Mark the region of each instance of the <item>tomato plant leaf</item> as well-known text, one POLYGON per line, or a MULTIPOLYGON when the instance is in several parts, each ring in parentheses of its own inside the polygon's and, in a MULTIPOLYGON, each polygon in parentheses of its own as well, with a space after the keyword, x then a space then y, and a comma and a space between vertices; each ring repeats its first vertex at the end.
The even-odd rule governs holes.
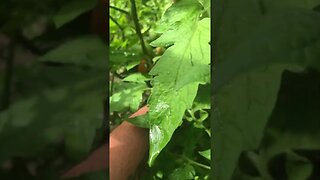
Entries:
POLYGON ((170 140, 173 133, 177 127, 181 125, 185 110, 191 107, 196 95, 198 89, 198 85, 208 83, 210 78, 210 47, 208 43, 210 40, 210 19, 206 18, 199 21, 199 16, 201 12, 201 5, 195 1, 181 1, 167 10, 163 17, 162 24, 164 28, 163 34, 156 40, 150 44, 154 46, 163 46, 172 45, 165 52, 151 71, 150 74, 155 76, 152 80, 153 89, 148 101, 149 106, 150 132, 150 140, 149 165, 151 165, 160 152, 170 140))

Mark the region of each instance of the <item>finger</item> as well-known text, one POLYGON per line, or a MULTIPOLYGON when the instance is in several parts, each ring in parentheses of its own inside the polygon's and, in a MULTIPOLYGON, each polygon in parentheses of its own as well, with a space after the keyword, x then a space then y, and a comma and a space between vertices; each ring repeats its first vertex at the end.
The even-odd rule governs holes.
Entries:
POLYGON ((132 118, 146 114, 148 112, 148 108, 147 105, 141 108, 136 112, 129 117, 130 118, 132 118))

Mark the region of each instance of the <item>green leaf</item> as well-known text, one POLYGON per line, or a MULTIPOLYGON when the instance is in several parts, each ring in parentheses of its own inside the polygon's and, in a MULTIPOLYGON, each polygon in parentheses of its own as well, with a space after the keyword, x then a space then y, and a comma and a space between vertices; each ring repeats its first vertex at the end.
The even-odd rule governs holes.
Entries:
MULTIPOLYGON (((232 48, 226 47, 228 50, 222 59, 214 69, 216 74, 223 74, 223 76, 216 76, 214 89, 212 90, 216 91, 226 83, 230 82, 233 77, 238 74, 258 67, 262 67, 270 63, 289 63, 298 64, 303 67, 307 65, 319 67, 318 58, 320 54, 318 50, 320 46, 320 39, 318 35, 320 28, 320 13, 316 13, 311 11, 299 10, 294 10, 290 9, 282 12, 274 12, 265 16, 263 19, 260 19, 261 23, 253 25, 255 26, 250 28, 250 35, 244 34, 241 40, 234 40, 232 48), (235 65, 235 61, 240 62, 235 65)), ((221 38, 222 39, 216 43, 219 44, 225 40, 221 38)))
MULTIPOLYGON (((285 0, 279 1, 275 0, 267 1, 261 1, 241 0, 239 1, 214 1, 215 12, 213 11, 215 19, 213 26, 215 27, 213 30, 213 41, 216 45, 215 47, 218 53, 215 56, 218 63, 225 61, 231 50, 238 46, 242 40, 252 36, 252 33, 255 32, 256 26, 265 22, 265 16, 270 17, 269 20, 274 22, 274 27, 278 26, 277 30, 286 33, 294 33, 288 25, 282 24, 282 20, 278 19, 274 13, 296 12, 303 11, 311 13, 312 8, 319 4, 319 0, 307 0, 303 1, 297 0, 285 0)), ((303 16, 295 18, 293 16, 286 23, 293 23, 304 17, 303 16)), ((256 40, 266 38, 273 38, 273 36, 263 35, 261 34, 256 40)), ((299 24, 300 29, 308 29, 305 25, 299 24)), ((255 48, 255 44, 248 44, 251 48, 255 48)), ((265 32, 274 33, 268 29, 267 28, 265 32)), ((265 26, 270 26, 266 22, 265 26)), ((275 42, 273 45, 278 46, 275 42)), ((301 34, 305 31, 301 30, 301 34)))
POLYGON ((66 150, 68 156, 74 159, 77 159, 90 152, 94 138, 96 134, 96 130, 102 126, 102 114, 103 92, 103 80, 99 77, 99 83, 100 87, 96 90, 90 91, 92 92, 83 93, 76 99, 72 102, 68 111, 76 114, 71 118, 75 118, 68 125, 68 131, 65 132, 65 136, 66 150), (85 111, 82 113, 78 112, 80 111, 85 111))
POLYGON ((129 107, 131 111, 137 111, 142 100, 142 93, 146 90, 147 86, 143 83, 120 83, 122 84, 117 87, 117 89, 120 89, 110 97, 110 112, 115 111, 121 111, 129 107))
POLYGON ((201 151, 200 150, 199 154, 209 160, 211 159, 211 149, 207 149, 209 150, 201 151))
POLYGON ((95 67, 99 67, 101 68, 106 67, 106 61, 108 56, 107 51, 107 46, 105 42, 96 36, 85 36, 67 42, 52 50, 43 56, 38 59, 41 61, 45 61, 65 63, 95 67))
POLYGON ((133 118, 127 118, 127 121, 139 127, 144 128, 149 128, 150 126, 149 120, 148 119, 148 115, 140 115, 142 116, 138 116, 133 118))
POLYGON ((219 179, 225 180, 230 179, 240 154, 243 150, 256 148, 262 135, 262 131, 273 108, 276 100, 278 90, 280 83, 280 79, 283 68, 283 66, 270 67, 262 68, 240 75, 226 86, 214 97, 215 101, 214 106, 215 111, 213 115, 213 152, 215 156, 213 158, 213 169, 216 169, 214 176, 219 179))
MULTIPOLYGON (((174 31, 177 31, 183 23, 183 22, 188 21, 191 19, 196 20, 200 14, 200 11, 202 7, 200 3, 195 0, 184 0, 177 2, 171 6, 166 10, 164 15, 161 19, 159 24, 157 28, 157 32, 159 33, 170 32, 169 34, 165 36, 167 38, 168 42, 162 42, 163 46, 166 46, 172 44, 177 40, 182 39, 178 37, 180 36, 173 36, 174 35, 174 31), (171 35, 172 39, 168 38, 171 35)), ((183 34, 175 34, 181 36, 183 34)), ((155 44, 155 41, 150 44, 155 44)))
POLYGON ((9 110, 5 111, 0 114, 0 120, 1 118, 0 125, 0 132, 6 129, 3 129, 6 123, 10 120, 13 127, 24 127, 29 125, 32 121, 35 116, 35 112, 29 111, 29 109, 33 107, 36 103, 36 100, 34 99, 29 99, 24 101, 23 101, 14 105, 14 110, 11 109, 13 108, 9 108, 9 110), (14 113, 16 112, 24 115, 24 118, 12 118, 12 113, 14 113))
MULTIPOLYGON (((318 60, 320 56, 318 49, 320 48, 319 34, 320 30, 320 14, 308 10, 284 9, 259 17, 261 12, 255 11, 258 9, 247 10, 244 15, 244 20, 236 24, 226 21, 229 17, 235 17, 239 15, 234 8, 236 3, 232 4, 230 0, 232 7, 223 13, 224 17, 216 17, 217 19, 221 18, 225 18, 224 24, 219 32, 216 36, 218 46, 216 50, 220 60, 215 67, 214 96, 215 104, 213 118, 213 150, 215 155, 213 158, 215 172, 214 179, 227 180, 231 178, 233 172, 240 154, 244 150, 251 150, 257 148, 261 140, 263 130, 271 113, 275 103, 280 83, 280 79, 282 71, 296 65, 301 69, 307 65, 315 67, 319 67, 318 60), (239 39, 232 37, 236 33, 239 39), (236 28, 237 31, 233 33, 236 28)), ((245 3, 237 8, 244 7, 248 2, 245 3)), ((246 8, 240 8, 242 12, 246 8)))
POLYGON ((81 79, 77 81, 66 84, 58 88, 38 92, 33 96, 17 102, 8 109, 0 114, 0 139, 2 143, 0 161, 7 160, 13 156, 26 157, 33 157, 46 148, 50 144, 59 142, 64 139, 67 154, 71 159, 78 160, 84 157, 90 150, 95 134, 96 128, 100 127, 102 123, 102 106, 103 82, 103 74, 93 73, 95 76, 85 80, 81 79))
POLYGON ((188 164, 184 166, 185 167, 175 169, 169 176, 169 180, 189 180, 194 179, 195 175, 195 171, 193 167, 194 166, 192 166, 188 164))
POLYGON ((110 50, 109 59, 108 59, 109 61, 111 66, 110 67, 111 70, 116 70, 122 67, 124 67, 128 70, 129 70, 140 63, 140 61, 143 57, 143 55, 142 54, 138 54, 135 52, 139 52, 139 49, 135 47, 135 48, 128 49, 124 50, 116 50, 112 49, 110 50))
POLYGON ((142 83, 146 83, 144 82, 150 80, 150 78, 140 73, 133 73, 135 74, 131 74, 127 76, 127 77, 122 80, 123 81, 131 82, 142 83))
POLYGON ((148 101, 149 106, 150 132, 150 140, 149 165, 151 165, 160 152, 170 140, 172 135, 175 130, 182 122, 182 118, 186 109, 191 107, 196 95, 198 89, 198 85, 209 82, 210 76, 210 47, 208 43, 210 40, 210 19, 206 18, 200 21, 198 19, 201 9, 198 2, 187 1, 186 3, 180 3, 176 6, 172 6, 172 9, 168 9, 168 13, 164 14, 165 24, 171 25, 175 23, 175 28, 166 31, 155 41, 151 45, 160 46, 175 43, 169 47, 151 71, 150 74, 156 76, 152 81, 153 89, 148 101), (169 16, 173 15, 173 20, 169 20, 169 16), (173 8, 177 14, 172 14, 173 8), (189 17, 184 17, 187 13, 189 17))
POLYGON ((313 165, 312 164, 307 158, 300 156, 293 152, 287 152, 286 155, 286 170, 288 177, 289 180, 295 180, 308 179, 312 173, 313 169, 313 165))
POLYGON ((58 12, 58 13, 53 16, 53 20, 55 24, 56 28, 59 28, 65 24, 73 20, 77 17, 85 12, 90 10, 94 8, 94 7, 97 3, 97 0, 82 0, 78 1, 73 0, 66 2, 58 12))
MULTIPOLYGON (((196 21, 188 21, 180 28, 186 32, 183 33, 185 36, 176 41, 174 45, 167 49, 150 73, 152 75, 160 75, 156 77, 155 76, 155 80, 168 84, 170 82, 174 83, 174 89, 178 90, 186 84, 191 83, 198 82, 202 84, 208 83, 210 80, 210 47, 208 43, 210 40, 210 18, 206 18, 198 22, 196 21)), ((152 43, 159 47, 163 43, 168 42, 165 36, 171 35, 178 36, 174 33, 180 33, 178 32, 168 32, 161 36, 161 37, 152 43)))

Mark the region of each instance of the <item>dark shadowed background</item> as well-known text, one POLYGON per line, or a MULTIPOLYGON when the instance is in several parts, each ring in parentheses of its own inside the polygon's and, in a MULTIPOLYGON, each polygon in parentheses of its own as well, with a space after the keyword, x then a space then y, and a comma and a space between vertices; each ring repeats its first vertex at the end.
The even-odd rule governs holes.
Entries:
MULTIPOLYGON (((68 169, 88 156, 92 151, 106 142, 107 138, 105 112, 107 99, 106 95, 107 89, 107 18, 106 5, 102 1, 80 0, 63 1, 59 0, 46 0, 42 1, 30 0, 22 1, 10 0, 0 2, 0 137, 0 179, 57 179, 68 169)), ((106 179, 108 175, 104 172, 85 175, 81 179, 106 179)))

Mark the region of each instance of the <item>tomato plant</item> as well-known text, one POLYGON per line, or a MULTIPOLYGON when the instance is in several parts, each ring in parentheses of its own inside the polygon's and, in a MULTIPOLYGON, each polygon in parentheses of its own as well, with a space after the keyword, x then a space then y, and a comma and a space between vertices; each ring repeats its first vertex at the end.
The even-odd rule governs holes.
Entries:
POLYGON ((170 1, 164 3, 156 1, 111 1, 110 8, 110 46, 111 52, 110 56, 111 66, 110 90, 111 94, 110 101, 111 122, 114 127, 127 117, 127 111, 132 112, 147 104, 149 112, 144 116, 130 122, 149 129, 149 138, 150 144, 148 162, 148 167, 144 167, 140 175, 140 179, 208 179, 210 172, 210 128, 208 120, 210 105, 210 1, 182 0, 174 3, 170 1), (151 68, 147 74, 147 67, 151 68), (131 12, 130 17, 127 12, 131 12))

